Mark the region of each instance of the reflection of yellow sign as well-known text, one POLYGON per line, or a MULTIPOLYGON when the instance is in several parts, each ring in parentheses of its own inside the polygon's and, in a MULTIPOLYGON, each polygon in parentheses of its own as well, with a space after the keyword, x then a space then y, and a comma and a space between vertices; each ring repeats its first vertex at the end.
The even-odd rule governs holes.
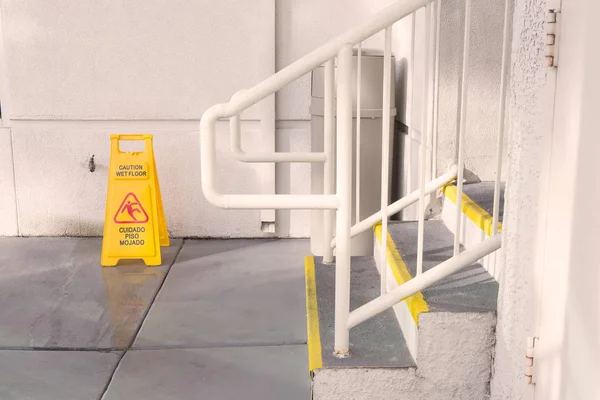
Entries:
POLYGON ((111 135, 111 153, 101 261, 102 266, 115 266, 120 259, 143 259, 146 265, 161 265, 160 246, 169 246, 169 241, 152 146, 152 135, 111 135), (119 147, 119 140, 135 140, 144 141, 144 152, 122 152, 119 147))

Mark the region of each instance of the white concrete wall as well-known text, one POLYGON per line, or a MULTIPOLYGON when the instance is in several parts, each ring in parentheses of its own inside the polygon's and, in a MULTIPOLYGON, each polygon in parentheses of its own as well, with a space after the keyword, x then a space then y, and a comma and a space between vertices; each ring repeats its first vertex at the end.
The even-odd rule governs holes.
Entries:
MULTIPOLYGON (((261 237, 259 211, 223 211, 209 205, 202 195, 199 179, 198 120, 209 105, 227 100, 237 90, 249 87, 271 74, 274 66, 257 54, 276 50, 276 67, 281 68, 387 5, 391 0, 368 1, 362 0, 327 2, 302 0, 282 1, 267 0, 204 2, 183 1, 75 2, 64 0, 47 4, 32 0, 8 0, 2 2, 2 40, 0 55, 0 96, 6 129, 0 129, 0 235, 100 235, 102 230, 110 133, 151 133, 155 135, 155 148, 169 230, 174 236, 261 237), (95 156, 98 168, 92 174, 87 167, 91 155, 95 156), (269 24, 275 25, 275 34, 264 27, 269 24)), ((284 151, 310 151, 309 107, 309 78, 305 77, 277 96, 276 147, 284 151)), ((220 181, 228 192, 255 193, 262 180, 260 167, 236 163, 229 154, 226 128, 222 127, 219 143, 220 181)), ((276 186, 279 193, 309 193, 309 166, 304 164, 276 166, 276 186)), ((282 236, 307 236, 309 219, 306 211, 279 211, 277 215, 277 235, 282 236)), ((258 119, 265 117, 256 107, 243 114, 246 147, 258 149, 258 119)))
MULTIPOLYGON (((464 143, 465 167, 482 180, 494 180, 496 176, 496 145, 498 130, 504 2, 495 0, 472 1, 472 17, 470 35, 466 134, 464 143)), ((423 121, 426 70, 425 59, 426 16, 424 10, 420 10, 416 16, 414 66, 414 81, 411 69, 413 58, 410 45, 411 20, 407 18, 395 25, 394 50, 398 61, 396 102, 399 106, 398 120, 412 128, 408 134, 402 136, 404 159, 401 164, 404 171, 402 178, 403 194, 418 189, 419 151, 423 121)), ((464 0, 443 0, 441 4, 439 96, 438 127, 437 139, 433 145, 437 149, 436 165, 427 164, 427 176, 438 176, 457 160, 463 54, 464 22, 464 0)), ((417 219, 417 204, 404 210, 404 219, 417 219)), ((504 163, 503 176, 506 176, 506 161, 504 163)))
POLYGON ((600 399, 600 296, 598 290, 600 279, 598 244, 600 240, 600 214, 596 210, 600 200, 600 188, 596 183, 600 168, 598 127, 600 123, 598 108, 600 97, 600 81, 595 67, 600 61, 600 45, 596 39, 597 16, 600 11, 600 3, 594 0, 563 1, 561 9, 560 50, 557 73, 555 111, 550 160, 546 228, 543 264, 543 283, 540 306, 539 329, 535 355, 536 399, 555 400, 600 399))
MULTIPOLYGON (((219 2, 164 1, 96 2, 92 4, 63 0, 45 4, 32 0, 9 0, 2 2, 2 42, 0 46, 0 97, 4 114, 3 124, 13 130, 2 133, 0 184, 0 235, 99 235, 107 180, 101 164, 108 164, 108 133, 156 133, 157 156, 169 228, 175 236, 261 236, 259 211, 220 211, 203 201, 198 174, 197 122, 207 106, 227 100, 235 91, 252 86, 272 73, 273 69, 281 69, 323 43, 381 10, 394 0, 319 1, 315 0, 227 0, 219 2), (93 174, 87 171, 88 160, 93 153, 100 166, 93 174), (179 172, 194 165, 195 173, 184 180, 179 172)), ((481 0, 474 9, 472 94, 473 114, 467 166, 485 179, 492 179, 489 169, 492 147, 480 145, 495 133, 493 113, 496 72, 488 56, 499 53, 499 33, 489 42, 480 37, 499 28, 502 18, 490 18, 499 8, 493 0, 481 0)), ((440 171, 454 158, 457 73, 460 69, 462 1, 445 0, 443 8, 440 143, 440 171)), ((278 147, 307 151, 310 147, 309 129, 310 78, 308 74, 276 95, 276 142, 278 147)), ((262 186, 265 168, 234 164, 228 154, 226 137, 222 137, 219 151, 223 158, 221 178, 232 192, 262 186)), ((404 107, 407 89, 406 73, 410 60, 410 24, 405 20, 394 26, 394 52, 397 56, 399 120, 406 122, 404 107)), ((309 165, 281 165, 276 168, 276 186, 279 194, 309 190, 309 165)), ((278 211, 277 234, 284 236, 308 236, 307 212, 301 211, 278 211)), ((416 97, 415 116, 420 110, 423 47, 417 46, 415 88, 416 97)), ((244 124, 251 129, 266 115, 258 106, 243 114, 244 124)), ((382 34, 365 41, 364 48, 381 48, 382 34)), ((423 22, 419 22, 417 44, 423 40, 423 22)), ((418 152, 418 145, 413 147, 413 162, 418 152)))
MULTIPOLYGON (((495 180, 496 143, 498 132, 498 113, 500 97, 500 80, 504 2, 495 0, 479 0, 472 2, 472 17, 470 35, 467 104, 467 119, 465 141, 465 168, 473 172, 482 180, 495 180)), ((463 61, 464 11, 464 0, 447 0, 442 2, 442 12, 440 42, 439 130, 437 143, 438 159, 437 175, 443 173, 456 160, 460 111, 458 106, 460 101, 461 91, 460 87, 463 61)))
POLYGON ((503 247, 504 263, 499 282, 498 316, 494 373, 491 386, 492 399, 530 399, 533 394, 533 386, 526 384, 524 374, 524 358, 527 336, 536 336, 538 323, 537 315, 543 260, 547 200, 550 193, 548 185, 550 151, 556 70, 545 67, 544 46, 545 41, 544 24, 547 11, 558 5, 552 0, 516 0, 513 21, 512 63, 510 77, 508 133, 508 168, 505 210, 503 225, 503 247))

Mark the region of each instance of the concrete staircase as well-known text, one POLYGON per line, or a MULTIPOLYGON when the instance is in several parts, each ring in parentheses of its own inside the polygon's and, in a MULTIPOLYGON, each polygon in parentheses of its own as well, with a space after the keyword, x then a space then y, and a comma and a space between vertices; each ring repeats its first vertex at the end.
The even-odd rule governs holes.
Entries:
MULTIPOLYGON (((494 254, 452 275, 351 330, 350 335, 351 358, 343 359, 333 358, 334 294, 334 266, 322 264, 320 258, 310 257, 306 258, 309 367, 312 378, 313 399, 484 399, 488 397, 492 367, 498 285, 493 273, 498 273, 498 254, 494 254)), ((383 268, 380 258, 381 226, 374 227, 374 257, 354 257, 352 261, 351 290, 351 310, 379 296, 380 274, 383 269, 387 274, 388 291, 415 277, 417 252, 417 222, 390 222, 387 245, 387 265, 383 268)), ((491 233, 491 205, 493 201, 493 184, 485 182, 465 186, 461 216, 462 227, 461 242, 466 247, 479 242, 491 233)), ((442 191, 444 205, 441 220, 425 221, 424 261, 423 270, 427 270, 452 257, 453 249, 453 223, 456 219, 456 189, 450 185, 442 191)))

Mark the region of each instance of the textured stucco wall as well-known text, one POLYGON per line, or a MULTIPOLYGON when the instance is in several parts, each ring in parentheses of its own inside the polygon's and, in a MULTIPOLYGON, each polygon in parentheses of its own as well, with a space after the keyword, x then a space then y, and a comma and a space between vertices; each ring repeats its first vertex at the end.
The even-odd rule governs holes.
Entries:
MULTIPOLYGON (((496 0, 472 1, 468 75, 467 123, 464 143, 465 167, 483 180, 495 180, 496 143, 498 132, 499 100, 504 3, 496 0)), ((413 59, 410 45, 411 19, 407 18, 394 26, 393 50, 398 61, 397 70, 397 103, 399 107, 398 120, 413 128, 408 134, 402 134, 402 153, 405 158, 397 163, 403 172, 400 179, 403 194, 418 189, 419 151, 423 121, 422 116, 426 74, 425 56, 426 18, 424 10, 420 10, 416 16, 414 64, 414 79, 411 70, 413 59), (411 104, 411 94, 414 98, 411 104)), ((459 127, 463 56, 464 22, 464 0, 442 0, 441 5, 441 25, 440 30, 438 132, 434 146, 437 152, 436 165, 427 165, 427 174, 435 167, 434 175, 443 174, 448 167, 456 162, 459 127)), ((418 206, 414 204, 403 211, 404 219, 416 219, 418 206)), ((506 176, 506 162, 504 162, 503 176, 506 176)))
MULTIPOLYGON (((465 168, 473 172, 482 180, 495 180, 496 143, 498 132, 498 118, 502 44, 504 2, 495 0, 472 1, 472 17, 470 33, 469 60, 467 80, 468 85, 466 134, 464 144, 465 168)), ((460 113, 461 79, 463 60, 464 14, 464 0, 444 0, 442 4, 442 12, 440 42, 439 122, 437 146, 438 162, 437 175, 442 173, 456 161, 460 113)))
POLYGON ((551 0, 516 0, 514 9, 511 80, 508 109, 508 169, 503 237, 504 266, 499 280, 500 284, 495 363, 491 389, 492 399, 524 399, 531 395, 532 387, 525 384, 524 373, 524 360, 526 337, 535 335, 536 325, 536 293, 539 289, 541 257, 543 239, 544 203, 547 195, 548 161, 552 128, 555 71, 545 67, 544 50, 544 23, 547 10, 551 8, 551 0))

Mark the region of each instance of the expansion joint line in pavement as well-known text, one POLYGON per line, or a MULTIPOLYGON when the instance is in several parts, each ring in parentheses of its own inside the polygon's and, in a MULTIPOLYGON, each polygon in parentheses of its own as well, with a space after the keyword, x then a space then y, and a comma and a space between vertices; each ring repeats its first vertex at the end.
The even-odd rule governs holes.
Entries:
POLYGON ((110 386, 121 363, 127 353, 132 347, 135 342, 144 323, 158 295, 162 289, 167 279, 172 267, 173 267, 177 260, 185 242, 185 238, 181 243, 173 259, 173 260, 169 266, 165 275, 154 295, 151 299, 145 312, 135 332, 132 336, 131 340, 127 347, 123 349, 122 353, 111 374, 99 398, 99 400, 103 399, 110 386))

